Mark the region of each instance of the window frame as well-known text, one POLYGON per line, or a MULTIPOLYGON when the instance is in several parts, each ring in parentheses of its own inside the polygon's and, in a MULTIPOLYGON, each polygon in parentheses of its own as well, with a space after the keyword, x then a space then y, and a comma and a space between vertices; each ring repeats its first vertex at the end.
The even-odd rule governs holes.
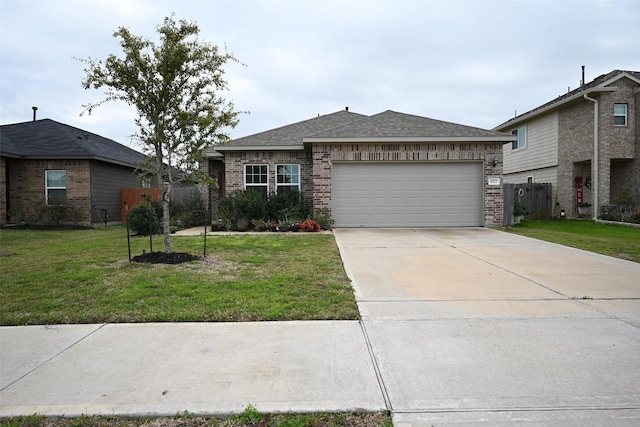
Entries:
POLYGON ((269 190, 269 165, 265 163, 248 163, 244 164, 243 171, 244 179, 243 177, 244 187, 244 191, 255 191, 255 189, 265 189, 264 194, 268 196, 269 190), (246 178, 250 175, 253 177, 256 176, 266 176, 266 182, 255 183, 255 182, 248 183, 246 178), (266 168, 266 172, 262 173, 262 172, 256 175, 253 171, 249 175, 247 172, 248 167, 262 167, 266 168))
MULTIPOLYGON (((65 205, 67 202, 67 190, 68 192, 67 183, 67 171, 64 169, 52 169, 48 170, 45 170, 45 174, 44 178, 45 182, 44 184, 45 190, 45 204, 54 206, 65 205), (59 186, 49 185, 49 173, 53 172, 64 172, 64 186, 59 186), (61 203, 50 203, 50 190, 64 190, 64 195, 63 199, 61 203)), ((60 180, 58 178, 56 181, 60 180)))
POLYGON ((290 163, 275 164, 276 172, 275 176, 276 194, 280 188, 296 188, 299 193, 301 190, 301 178, 300 174, 301 170, 300 164, 290 163), (279 167, 297 167, 297 182, 295 183, 291 182, 287 183, 287 182, 280 183, 278 178, 281 176, 287 176, 290 174, 279 174, 279 167))
POLYGON ((511 131, 512 135, 517 135, 517 140, 512 142, 512 150, 521 150, 527 148, 527 131, 526 126, 521 126, 511 131))
POLYGON ((614 126, 627 126, 628 120, 628 105, 625 103, 614 103, 613 120, 614 126), (622 114, 616 112, 616 107, 617 107, 620 106, 624 107, 624 113, 622 114), (622 117, 623 119, 623 123, 616 123, 616 119, 622 117))

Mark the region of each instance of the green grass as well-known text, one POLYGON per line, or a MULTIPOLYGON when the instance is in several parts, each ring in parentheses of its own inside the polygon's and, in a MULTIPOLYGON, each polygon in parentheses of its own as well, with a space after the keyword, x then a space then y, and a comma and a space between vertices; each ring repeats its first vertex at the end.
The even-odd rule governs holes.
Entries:
MULTIPOLYGON (((334 238, 329 234, 306 233, 302 235, 285 233, 244 234, 231 236, 207 236, 207 259, 178 265, 128 263, 126 229, 112 227, 103 229, 72 231, 0 230, 0 254, 13 254, 0 258, 2 277, 0 284, 0 325, 124 322, 305 320, 322 319, 357 319, 359 315, 350 283, 343 268, 334 238)), ((203 237, 188 237, 174 236, 172 242, 174 251, 202 255, 203 237)), ((140 254, 149 244, 149 237, 131 237, 132 255, 140 254)), ((162 249, 162 237, 154 237, 154 250, 162 249)))
POLYGON ((505 231, 538 239, 573 247, 593 252, 640 263, 640 229, 636 228, 616 225, 599 224, 589 220, 556 220, 552 221, 525 221, 518 227, 505 228, 505 231))
POLYGON ((82 416, 77 418, 55 417, 45 417, 40 415, 6 418, 0 418, 0 426, 5 427, 128 427, 161 426, 200 427, 204 426, 219 427, 242 427, 246 426, 255 427, 261 425, 269 427, 393 427, 391 416, 387 414, 377 413, 320 413, 298 414, 263 414, 254 409, 250 413, 246 410, 242 413, 230 417, 226 419, 218 418, 207 418, 199 417, 186 411, 174 417, 155 418, 131 418, 112 416, 82 416))

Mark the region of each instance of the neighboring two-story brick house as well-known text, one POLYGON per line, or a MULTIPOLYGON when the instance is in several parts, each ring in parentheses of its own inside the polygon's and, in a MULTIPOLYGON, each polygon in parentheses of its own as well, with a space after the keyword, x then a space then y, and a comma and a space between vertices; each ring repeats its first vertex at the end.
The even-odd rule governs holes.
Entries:
POLYGON ((450 226, 501 226, 503 222, 502 165, 502 145, 515 139, 514 135, 390 111, 368 116, 346 111, 341 111, 231 141, 229 145, 215 145, 206 150, 208 171, 220 184, 219 189, 212 188, 212 212, 215 217, 218 197, 235 190, 249 189, 266 193, 275 192, 284 187, 294 187, 312 201, 314 210, 325 209, 331 213, 337 227, 427 227, 450 226))
POLYGON ((114 141, 89 132, 48 119, 0 126, 0 225, 8 224, 23 219, 18 217, 29 216, 41 205, 72 205, 80 214, 75 220, 84 224, 102 223, 106 212, 112 221, 120 221, 122 213, 121 190, 126 187, 141 187, 141 181, 136 172, 137 165, 147 160, 146 156, 114 141))
POLYGON ((615 70, 592 81, 541 106, 497 126, 494 130, 515 134, 517 140, 503 147, 505 182, 516 183, 530 182, 551 183, 553 187, 553 201, 556 217, 562 209, 570 217, 578 216, 577 204, 590 204, 588 215, 595 218, 603 207, 614 205, 624 192, 635 196, 636 200, 640 204, 640 72, 615 70))

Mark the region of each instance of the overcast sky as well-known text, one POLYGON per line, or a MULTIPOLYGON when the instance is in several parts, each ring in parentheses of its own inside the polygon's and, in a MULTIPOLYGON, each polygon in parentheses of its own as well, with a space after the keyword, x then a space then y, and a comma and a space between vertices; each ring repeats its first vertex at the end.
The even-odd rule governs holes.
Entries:
POLYGON ((228 131, 231 137, 240 137, 344 109, 368 115, 391 110, 488 129, 579 86, 582 65, 586 66, 586 82, 615 69, 640 71, 640 0, 466 1, 446 0, 383 1, 367 0, 311 1, 111 0, 0 0, 0 124, 7 124, 32 120, 32 106, 38 106, 38 118, 48 118, 87 130, 131 146, 129 135, 135 133, 135 110, 122 103, 101 106, 90 116, 80 116, 82 105, 102 99, 102 92, 82 89, 83 64, 73 58, 105 59, 111 53, 121 56, 121 49, 112 32, 123 25, 134 34, 157 40, 156 28, 166 15, 197 22, 201 30, 201 39, 226 48, 247 66, 232 63, 225 66, 229 89, 224 96, 235 103, 236 110, 250 112, 240 116, 240 125, 228 131))

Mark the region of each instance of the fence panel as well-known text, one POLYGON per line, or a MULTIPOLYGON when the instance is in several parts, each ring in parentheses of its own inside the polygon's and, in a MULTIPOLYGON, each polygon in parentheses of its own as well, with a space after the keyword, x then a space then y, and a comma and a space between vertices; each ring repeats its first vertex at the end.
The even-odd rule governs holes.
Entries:
POLYGON ((512 184, 508 183, 504 185, 504 226, 513 225, 514 221, 513 211, 516 202, 520 202, 525 208, 527 212, 526 219, 551 219, 553 215, 552 206, 552 184, 548 183, 532 183, 512 184))
POLYGON ((122 213, 121 220, 124 225, 126 219, 127 209, 130 210, 135 206, 141 203, 145 202, 145 195, 150 195, 153 199, 160 200, 162 196, 161 189, 155 188, 122 188, 121 195, 123 209, 121 211, 122 213))

